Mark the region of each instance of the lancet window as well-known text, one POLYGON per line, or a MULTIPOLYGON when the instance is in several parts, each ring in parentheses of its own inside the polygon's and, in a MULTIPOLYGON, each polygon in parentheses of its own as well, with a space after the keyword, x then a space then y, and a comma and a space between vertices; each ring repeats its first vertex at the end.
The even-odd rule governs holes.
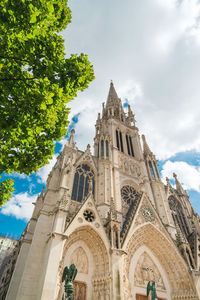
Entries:
POLYGON ((153 161, 154 167, 154 168, 156 172, 157 177, 159 178, 159 174, 157 166, 155 162, 156 161, 153 161))
POLYGON ((134 153, 132 141, 132 137, 126 134, 126 138, 127 150, 128 154, 134 157, 134 153))
POLYGON ((123 141, 123 139, 121 131, 117 130, 116 131, 116 142, 118 150, 121 150, 119 151, 124 152, 123 141))
POLYGON ((81 202, 88 193, 89 191, 89 184, 92 184, 92 192, 94 196, 95 183, 94 174, 94 173, 92 169, 86 164, 81 164, 76 168, 76 172, 74 176, 74 179, 72 192, 71 199, 76 201, 81 202))
POLYGON ((109 155, 109 144, 107 139, 106 141, 106 156, 108 159, 109 155))
POLYGON ((101 156, 103 159, 104 155, 104 140, 101 140, 101 156))
POLYGON ((105 158, 109 158, 109 144, 108 140, 105 140, 104 142, 103 138, 100 142, 100 143, 97 144, 97 157, 101 157, 103 159, 105 158))
POLYGON ((155 179, 155 175, 152 163, 153 162, 149 161, 149 168, 153 179, 154 177, 155 179))
POLYGON ((175 224, 178 224, 179 227, 183 233, 187 236, 189 235, 189 231, 185 216, 183 212, 182 208, 179 202, 173 197, 169 197, 168 202, 169 200, 169 205, 171 210, 172 216, 175 224))
POLYGON ((116 132, 116 142, 118 150, 120 150, 119 141, 119 133, 117 129, 116 132))

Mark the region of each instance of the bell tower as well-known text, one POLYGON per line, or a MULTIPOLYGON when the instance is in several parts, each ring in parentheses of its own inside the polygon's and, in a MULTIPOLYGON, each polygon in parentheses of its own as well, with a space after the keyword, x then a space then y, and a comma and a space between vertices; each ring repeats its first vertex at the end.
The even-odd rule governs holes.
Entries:
POLYGON ((112 197, 114 207, 117 212, 118 220, 121 221, 123 216, 123 204, 121 198, 121 189, 124 184, 133 184, 137 192, 146 191, 153 204, 154 201, 152 192, 141 146, 139 132, 136 126, 135 116, 131 109, 130 105, 128 105, 128 110, 126 113, 121 100, 117 94, 112 81, 111 82, 106 104, 102 103, 102 114, 99 113, 97 119, 95 127, 96 129, 96 134, 94 140, 94 154, 98 162, 98 174, 99 178, 98 183, 98 190, 97 205, 102 217, 103 217, 106 222, 106 217, 109 211, 110 202, 112 197))

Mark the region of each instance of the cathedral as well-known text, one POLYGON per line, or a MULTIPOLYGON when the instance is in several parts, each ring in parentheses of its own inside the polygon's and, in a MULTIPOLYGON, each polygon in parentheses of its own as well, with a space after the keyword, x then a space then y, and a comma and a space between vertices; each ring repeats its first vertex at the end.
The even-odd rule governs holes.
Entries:
POLYGON ((45 190, 41 192, 37 199, 32 216, 20 240, 20 247, 7 292, 6 300, 61 300, 64 292, 62 277, 65 266, 76 265, 78 272, 74 282, 74 292, 76 300, 145 300, 148 281, 155 281, 156 291, 159 300, 200 299, 200 221, 199 217, 192 207, 188 195, 174 173, 175 186, 171 185, 167 178, 166 185, 161 181, 156 158, 150 149, 144 135, 140 136, 131 107, 128 105, 126 113, 111 81, 106 103, 102 105, 102 113, 98 115, 95 127, 94 150, 92 155, 90 144, 84 152, 76 147, 73 128, 67 143, 48 177, 45 190))

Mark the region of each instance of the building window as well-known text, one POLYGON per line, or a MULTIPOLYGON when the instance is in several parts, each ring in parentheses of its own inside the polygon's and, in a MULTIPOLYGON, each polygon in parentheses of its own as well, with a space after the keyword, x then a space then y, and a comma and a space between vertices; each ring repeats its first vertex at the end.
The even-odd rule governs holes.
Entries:
POLYGON ((97 157, 99 157, 99 142, 97 145, 97 157))
POLYGON ((123 147, 123 142, 122 135, 121 131, 119 131, 120 139, 120 145, 121 147, 120 148, 121 152, 124 152, 123 147))
POLYGON ((108 159, 109 155, 109 144, 107 140, 106 141, 106 156, 108 159))
POLYGON ((130 149, 129 142, 129 138, 127 134, 126 136, 127 150, 127 151, 130 156, 130 149))
POLYGON ((132 143, 132 139, 129 135, 130 146, 131 150, 131 154, 134 158, 134 152, 132 143))
POLYGON ((126 134, 126 138, 127 150, 128 154, 134 157, 134 152, 133 147, 132 140, 131 136, 130 136, 126 134))
POLYGON ((119 151, 124 152, 123 144, 123 140, 121 131, 116 130, 116 141, 118 150, 121 150, 119 151))
POLYGON ((188 256, 191 268, 194 269, 194 267, 192 259, 190 253, 188 249, 186 249, 186 252, 188 256))
POLYGON ((183 212, 181 205, 174 197, 169 197, 169 200, 168 198, 170 208, 174 222, 178 225, 181 230, 185 235, 187 237, 189 234, 189 230, 184 213, 183 212))
POLYGON ((137 201, 140 195, 137 192, 132 186, 126 185, 122 187, 121 192, 121 196, 125 204, 126 203, 128 205, 137 201))
POLYGON ((116 132, 116 141, 118 150, 120 150, 119 143, 119 134, 117 129, 116 132))
POLYGON ((150 160, 149 162, 149 166, 152 177, 153 178, 155 178, 155 174, 153 168, 152 162, 150 160))
POLYGON ((104 140, 101 140, 101 156, 103 159, 104 155, 104 140))
POLYGON ((155 170, 158 178, 160 177, 159 174, 155 161, 153 161, 154 167, 155 170))
POLYGON ((81 202, 88 193, 89 187, 89 179, 92 180, 93 188, 93 194, 94 196, 95 182, 94 177, 94 173, 91 169, 87 164, 82 164, 77 167, 76 172, 74 176, 74 180, 72 192, 71 199, 76 201, 81 202))

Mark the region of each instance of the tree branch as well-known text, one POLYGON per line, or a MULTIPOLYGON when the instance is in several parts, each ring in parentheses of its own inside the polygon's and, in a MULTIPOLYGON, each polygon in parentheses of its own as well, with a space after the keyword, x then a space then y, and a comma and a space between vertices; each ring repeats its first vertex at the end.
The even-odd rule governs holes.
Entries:
POLYGON ((23 81, 30 80, 39 79, 36 77, 32 77, 34 78, 0 78, 1 83, 2 82, 7 81, 23 81))
POLYGON ((22 59, 15 57, 11 57, 1 56, 0 54, 0 58, 3 59, 11 59, 15 60, 24 61, 28 63, 30 62, 27 60, 22 59))

